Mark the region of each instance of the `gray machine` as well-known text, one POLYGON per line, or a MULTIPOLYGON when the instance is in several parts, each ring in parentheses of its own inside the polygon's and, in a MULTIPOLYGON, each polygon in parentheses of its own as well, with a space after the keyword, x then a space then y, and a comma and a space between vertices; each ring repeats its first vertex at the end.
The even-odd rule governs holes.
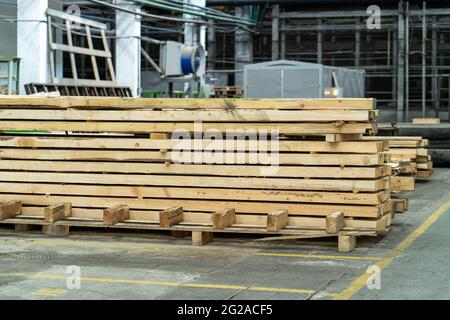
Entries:
POLYGON ((334 67, 317 64, 294 61, 282 60, 246 65, 244 68, 244 90, 246 98, 357 98, 365 98, 365 71, 334 67))

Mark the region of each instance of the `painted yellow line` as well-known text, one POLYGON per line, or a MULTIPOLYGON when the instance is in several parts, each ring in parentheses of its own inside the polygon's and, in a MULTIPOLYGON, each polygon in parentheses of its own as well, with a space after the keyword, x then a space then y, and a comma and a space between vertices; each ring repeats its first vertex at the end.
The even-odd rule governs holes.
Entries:
POLYGON ((364 260, 377 261, 382 259, 382 258, 366 256, 352 256, 330 255, 324 255, 304 254, 300 254, 278 253, 257 253, 254 255, 259 256, 263 256, 284 257, 309 258, 312 259, 321 259, 332 260, 336 259, 349 260, 364 260))
MULTIPOLYGON (((61 241, 39 241, 35 240, 31 241, 21 240, 6 240, 6 242, 13 243, 24 243, 33 245, 52 246, 58 246, 77 247, 81 248, 85 247, 92 248, 123 249, 137 249, 153 251, 158 251, 160 252, 165 251, 169 252, 171 248, 165 248, 153 246, 143 245, 131 245, 123 244, 107 243, 105 244, 93 243, 61 241)), ((363 256, 353 256, 331 255, 319 255, 299 254, 277 253, 256 253, 255 256, 292 257, 302 258, 319 259, 325 259, 362 260, 368 260, 372 261, 381 260, 382 258, 363 256)))
MULTIPOLYGON (((243 290, 263 292, 282 292, 287 293, 310 294, 316 293, 316 290, 301 289, 283 288, 260 287, 256 286, 234 285, 217 284, 195 283, 183 283, 168 281, 150 281, 142 280, 120 279, 107 278, 87 277, 82 277, 80 281, 115 284, 126 284, 145 285, 171 287, 186 287, 193 288, 212 289, 235 290, 243 290)), ((58 275, 32 274, 16 273, 17 274, 12 273, 8 274, 0 274, 0 276, 27 276, 34 279, 61 280, 67 280, 68 276, 58 275)), ((324 295, 330 296, 334 297, 337 293, 331 293, 325 292, 324 295)))
POLYGON ((48 296, 52 297, 56 297, 64 295, 67 293, 67 290, 63 289, 48 288, 45 288, 41 289, 32 293, 32 295, 48 296))
MULTIPOLYGON (((418 238, 444 214, 445 214, 450 207, 450 200, 448 200, 433 213, 416 229, 411 233, 399 244, 386 256, 382 260, 375 264, 377 266, 382 270, 386 268, 393 260, 407 248, 418 238)), ((345 289, 335 296, 335 299, 349 299, 360 290, 365 287, 369 278, 372 275, 368 273, 364 273, 356 279, 345 289)))

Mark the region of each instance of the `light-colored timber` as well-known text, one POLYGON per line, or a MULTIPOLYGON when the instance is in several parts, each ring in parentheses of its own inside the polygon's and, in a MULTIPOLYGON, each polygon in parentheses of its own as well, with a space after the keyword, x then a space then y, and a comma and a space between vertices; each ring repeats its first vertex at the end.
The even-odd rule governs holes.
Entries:
POLYGON ((266 109, 321 110, 371 110, 375 109, 375 99, 356 98, 318 99, 150 99, 128 98, 90 97, 41 97, 19 96, 0 96, 0 105, 5 106, 32 106, 52 108, 70 108, 99 109, 103 108, 112 109, 163 109, 167 108, 172 109, 266 109))
POLYGON ((224 229, 236 223, 236 216, 235 209, 223 209, 225 210, 218 211, 213 213, 211 217, 211 221, 214 229, 224 229))
POLYGON ((15 130, 40 131, 44 130, 51 131, 70 131, 93 132, 113 132, 146 133, 156 132, 165 133, 171 133, 175 131, 181 133, 214 131, 219 132, 247 134, 253 136, 255 132, 268 131, 271 135, 271 130, 280 134, 289 135, 316 135, 323 136, 329 134, 362 134, 368 131, 377 131, 372 122, 356 122, 339 124, 333 123, 225 123, 211 122, 198 124, 194 123, 170 122, 161 123, 151 122, 142 123, 138 122, 82 122, 60 121, 22 121, 14 120, 10 121, 0 120, 0 128, 5 131, 15 130))
MULTIPOLYGON (((180 148, 180 141, 174 140, 123 138, 117 137, 105 138, 83 137, 68 137, 64 136, 50 137, 22 137, 0 136, 0 147, 43 148, 58 149, 56 148, 73 149, 103 149, 111 150, 118 149, 147 150, 159 150, 164 149, 171 150, 176 148, 180 148)), ((321 141, 289 141, 280 140, 278 150, 281 152, 318 152, 341 153, 375 153, 386 151, 388 147, 388 143, 384 141, 352 141, 336 143, 332 143, 321 141)), ((260 151, 260 144, 241 140, 234 144, 229 144, 223 143, 224 151, 260 151)), ((189 140, 184 142, 181 146, 183 150, 208 150, 212 143, 211 140, 189 140)))
POLYGON ((239 200, 268 201, 316 203, 349 204, 377 205, 388 200, 390 195, 388 190, 367 193, 306 191, 300 191, 244 189, 195 188, 189 187, 165 187, 119 186, 86 185, 64 184, 32 183, 10 183, 0 182, 0 189, 7 190, 12 193, 18 193, 42 195, 73 195, 96 196, 143 198, 171 198, 225 200, 239 200))
POLYGON ((344 214, 341 212, 335 212, 328 215, 327 214, 326 221, 326 229, 327 233, 334 234, 336 234, 341 231, 344 227, 345 223, 344 218, 344 214))
POLYGON ((171 227, 172 226, 178 224, 183 221, 183 207, 179 206, 178 207, 174 207, 164 210, 160 211, 159 215, 160 227, 165 228, 171 227))
MULTIPOLYGON (((0 149, 0 159, 47 160, 69 160, 73 161, 80 160, 130 161, 163 162, 176 160, 185 163, 193 163, 197 156, 202 159, 204 153, 198 155, 194 152, 164 153, 152 151, 130 151, 108 150, 51 150, 17 149, 0 149)), ((363 166, 384 165, 387 159, 387 155, 383 153, 365 154, 323 154, 319 153, 315 154, 302 153, 292 154, 288 154, 273 155, 280 165, 326 165, 349 166, 363 166)), ((223 152, 225 153, 215 153, 216 164, 225 164, 229 162, 239 161, 238 164, 264 164, 271 163, 267 156, 259 157, 223 152)))
POLYGON ((98 184, 117 185, 161 186, 178 186, 182 185, 200 187, 223 188, 273 189, 292 190, 340 191, 363 192, 374 192, 389 189, 389 177, 365 180, 359 179, 305 179, 283 178, 249 178, 223 177, 219 179, 215 177, 203 176, 149 175, 102 174, 39 172, 12 172, 2 171, 0 175, 0 181, 8 182, 61 183, 98 184))
POLYGON ((122 204, 118 204, 118 205, 108 208, 105 209, 103 213, 103 224, 110 226, 118 223, 122 223, 130 219, 130 215, 129 213, 130 209, 128 205, 122 204))
MULTIPOLYGON (((389 215, 387 214, 375 219, 357 218, 345 218, 344 223, 344 230, 367 230, 378 231, 385 230, 388 226, 389 215)), ((326 217, 288 216, 288 228, 299 228, 317 230, 326 230, 326 217)), ((72 207, 72 217, 67 220, 81 220, 98 221, 102 223, 103 209, 89 209, 72 207)), ((130 221, 142 223, 152 223, 159 226, 159 215, 160 211, 144 210, 136 210, 130 209, 130 221)), ((267 215, 236 214, 236 225, 244 225, 265 228, 267 227, 267 215)), ((207 226, 212 226, 211 221, 211 217, 212 213, 204 212, 184 212, 183 217, 183 223, 192 224, 201 224, 207 226)), ((35 224, 42 224, 43 213, 41 207, 27 206, 23 208, 22 215, 17 217, 32 218, 35 224)))
MULTIPOLYGON (((58 161, 7 160, 0 160, 0 170, 15 170, 49 172, 90 172, 113 173, 146 174, 166 174, 189 175, 227 176, 250 177, 287 177, 330 178, 378 178, 391 175, 391 166, 362 167, 327 167, 319 166, 315 167, 309 166, 281 166, 274 170, 265 170, 266 166, 250 165, 191 165, 152 163, 140 163, 106 162, 94 161, 90 162, 58 161)), ((420 169, 428 169, 424 165, 420 169)))
POLYGON ((0 120, 12 120, 21 119, 25 120, 58 121, 122 121, 124 120, 138 122, 191 122, 195 121, 210 122, 291 122, 299 123, 310 122, 329 122, 342 121, 369 122, 375 118, 374 111, 354 110, 298 110, 294 111, 278 110, 198 110, 194 111, 178 110, 151 111, 145 110, 118 111, 86 110, 47 110, 25 109, 0 109, 0 120))
POLYGON ((65 202, 67 203, 61 203, 54 205, 49 206, 44 208, 44 219, 46 222, 53 223, 57 221, 66 219, 72 215, 72 207, 70 202, 65 202))
POLYGON ((45 197, 33 195, 0 194, 0 202, 7 202, 21 197, 24 204, 46 206, 62 202, 71 202, 73 206, 89 208, 107 208, 119 204, 127 203, 133 209, 146 209, 163 210, 171 205, 176 206, 183 206, 185 210, 196 211, 217 211, 223 208, 235 208, 237 213, 261 214, 266 215, 268 211, 276 211, 280 209, 288 210, 290 215, 325 216, 338 210, 344 212, 346 217, 359 217, 376 218, 386 213, 390 212, 391 208, 390 200, 374 206, 354 205, 288 203, 281 204, 276 202, 228 201, 202 200, 157 199, 141 199, 119 198, 97 197, 71 196, 51 196, 45 197))
POLYGON ((288 211, 284 210, 280 210, 278 211, 270 212, 267 217, 267 231, 272 232, 278 232, 283 229, 288 225, 288 211))
POLYGON ((0 202, 0 221, 15 217, 16 216, 21 214, 22 206, 22 202, 20 201, 16 201, 12 200, 14 201, 0 202))

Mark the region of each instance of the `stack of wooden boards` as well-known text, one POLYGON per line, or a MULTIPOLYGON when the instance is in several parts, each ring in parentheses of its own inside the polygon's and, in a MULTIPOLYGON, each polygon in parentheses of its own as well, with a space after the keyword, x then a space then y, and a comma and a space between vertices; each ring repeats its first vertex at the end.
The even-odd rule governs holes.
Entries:
POLYGON ((197 243, 209 242, 212 232, 240 232, 307 237, 337 235, 351 250, 355 235, 375 235, 388 233, 392 214, 390 191, 391 166, 385 164, 389 159, 387 142, 359 140, 363 134, 376 132, 377 111, 373 99, 265 99, 261 100, 84 98, 71 97, 51 98, 11 97, 0 99, 0 196, 3 205, 22 204, 21 211, 3 217, 5 223, 44 224, 48 233, 59 234, 56 230, 73 225, 192 231, 197 243), (264 154, 268 142, 242 140, 225 143, 226 149, 238 162, 207 162, 205 156, 213 142, 201 134, 210 133, 231 133, 244 138, 249 131, 260 133, 275 130, 280 134, 270 145, 275 144, 279 154, 269 149, 270 157, 276 156, 278 165, 270 168, 266 158, 254 155, 264 154), (186 132, 198 140, 190 140, 186 151, 193 163, 177 163, 174 156, 179 154, 179 141, 168 138, 175 132, 186 132))
MULTIPOLYGON (((399 176, 410 177, 430 177, 433 173, 433 163, 429 154, 428 155, 429 140, 421 137, 403 136, 390 136, 382 137, 376 136, 378 137, 364 137, 364 140, 368 140, 375 141, 373 140, 387 141, 389 145, 390 163, 389 163, 394 169, 394 174, 399 176)), ((413 183, 409 190, 404 191, 414 191, 414 187, 413 183)))
POLYGON ((392 167, 393 175, 391 178, 391 191, 393 194, 393 202, 397 212, 403 212, 407 210, 408 206, 408 198, 401 193, 408 191, 415 191, 415 178, 431 177, 433 170, 433 165, 431 157, 428 153, 429 140, 421 137, 405 136, 374 136, 362 138, 367 141, 386 141, 389 145, 389 151, 390 159, 388 164, 392 167))

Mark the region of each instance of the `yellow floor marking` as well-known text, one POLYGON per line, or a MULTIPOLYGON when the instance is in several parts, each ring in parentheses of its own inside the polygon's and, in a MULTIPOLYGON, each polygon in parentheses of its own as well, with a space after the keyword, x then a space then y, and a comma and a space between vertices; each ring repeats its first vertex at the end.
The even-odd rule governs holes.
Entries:
MULTIPOLYGON (((6 240, 6 242, 17 243, 25 243, 34 245, 53 246, 58 246, 77 247, 84 248, 82 247, 97 248, 120 249, 138 249, 154 251, 170 251, 170 248, 165 248, 153 246, 141 245, 113 244, 115 243, 108 244, 107 242, 106 244, 78 242, 60 241, 40 241, 32 240, 34 241, 18 240, 6 240)), ((362 256, 352 256, 330 255, 318 255, 300 254, 278 253, 255 253, 254 255, 258 256, 289 257, 307 258, 316 259, 334 259, 357 260, 381 260, 382 258, 362 256)))
POLYGON ((321 259, 327 259, 331 260, 333 259, 354 260, 366 260, 377 261, 382 259, 382 258, 366 256, 350 256, 330 255, 326 255, 304 254, 299 254, 279 253, 257 253, 254 255, 259 256, 263 256, 284 257, 295 257, 300 258, 321 259))
POLYGON ((65 295, 67 292, 67 290, 62 289, 48 288, 45 288, 41 289, 32 293, 32 295, 48 296, 53 297, 57 297, 65 295))
MULTIPOLYGON (((119 279, 108 278, 86 277, 82 277, 81 281, 102 283, 119 284, 125 284, 148 285, 154 286, 177 287, 184 287, 208 289, 240 290, 256 291, 261 292, 282 292, 289 293, 312 294, 316 293, 316 290, 300 289, 282 288, 260 287, 255 286, 255 287, 250 286, 238 285, 212 284, 198 283, 181 283, 169 281, 151 281, 141 280, 119 279)), ((14 276, 21 275, 36 279, 67 280, 67 276, 59 275, 31 274, 18 274, 0 274, 0 276, 14 276)), ((338 293, 331 293, 325 292, 322 294, 333 297, 338 293)))
MULTIPOLYGON (((450 207, 450 200, 448 200, 433 213, 418 227, 411 233, 400 243, 386 256, 382 260, 375 264, 377 266, 382 270, 386 268, 394 259, 414 242, 418 238, 432 225, 444 214, 445 214, 450 207)), ((345 289, 335 296, 335 299, 349 299, 361 289, 366 286, 368 278, 372 275, 368 273, 364 273, 356 279, 345 289)))

